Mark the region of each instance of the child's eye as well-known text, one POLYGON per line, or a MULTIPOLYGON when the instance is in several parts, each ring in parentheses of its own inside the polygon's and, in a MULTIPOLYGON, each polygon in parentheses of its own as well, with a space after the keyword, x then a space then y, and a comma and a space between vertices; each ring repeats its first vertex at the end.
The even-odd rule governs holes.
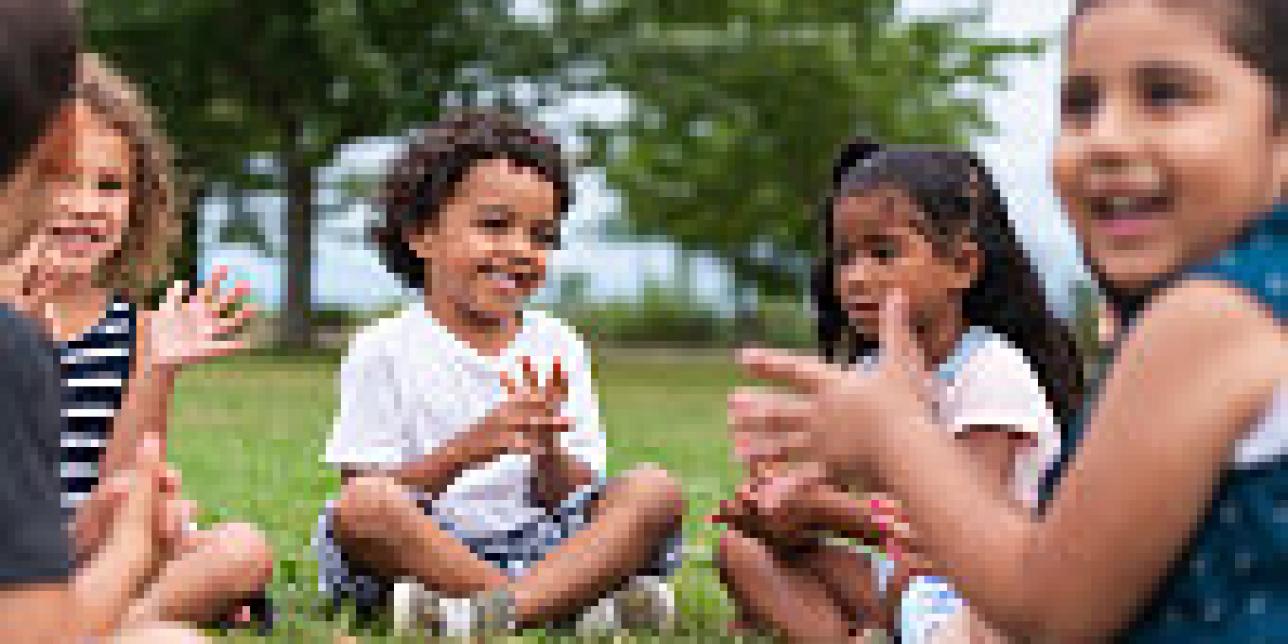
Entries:
POLYGON ((1173 107, 1188 101, 1191 97, 1191 93, 1188 88, 1181 83, 1172 81, 1149 82, 1143 90, 1145 103, 1152 108, 1164 108, 1173 107))
POLYGON ((124 182, 118 179, 102 179, 97 184, 97 189, 101 191, 118 191, 124 189, 124 182))
POLYGON ((476 225, 480 228, 491 233, 502 233, 509 229, 513 220, 513 216, 510 210, 503 206, 485 206, 480 206, 476 213, 476 225))
POLYGON ((1097 110, 1101 99, 1099 90, 1091 80, 1084 77, 1079 77, 1066 82, 1061 93, 1061 115, 1064 120, 1071 122, 1084 122, 1093 116, 1097 110))
POLYGON ((836 264, 842 267, 847 267, 852 263, 854 263, 854 259, 858 254, 854 250, 854 246, 841 246, 836 248, 836 264))
POLYGON ((509 220, 503 217, 495 216, 483 216, 478 219, 477 224, 482 229, 493 232, 501 232, 507 229, 509 225, 509 220))
POLYGON ((1205 81, 1191 69, 1177 64, 1163 62, 1145 65, 1135 73, 1135 84, 1142 104, 1151 109, 1168 109, 1193 101, 1197 95, 1198 84, 1205 81))
POLYGON ((888 263, 898 257, 898 250, 892 242, 882 242, 873 246, 871 253, 872 257, 881 263, 888 263))
POLYGON ((539 225, 532 228, 532 238, 536 244, 548 248, 555 248, 559 245, 561 238, 559 227, 556 225, 539 225))

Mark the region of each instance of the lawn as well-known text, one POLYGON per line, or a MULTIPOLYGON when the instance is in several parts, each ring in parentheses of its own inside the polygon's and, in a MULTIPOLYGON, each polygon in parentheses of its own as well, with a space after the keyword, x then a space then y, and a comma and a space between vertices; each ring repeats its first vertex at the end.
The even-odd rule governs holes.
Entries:
MULTIPOLYGON (((316 571, 309 540, 321 503, 337 489, 337 475, 319 462, 336 405, 336 355, 298 357, 244 356, 198 367, 186 372, 177 385, 172 421, 171 457, 182 470, 186 494, 202 504, 206 519, 251 521, 269 533, 279 561, 273 591, 281 619, 272 641, 320 641, 347 630, 345 615, 328 620, 316 588, 316 571)), ((661 358, 617 353, 597 359, 596 374, 612 469, 619 470, 641 461, 659 462, 684 482, 689 504, 686 525, 687 558, 677 580, 681 631, 668 639, 718 641, 731 612, 712 568, 711 553, 715 533, 704 518, 734 483, 735 469, 729 461, 725 424, 725 395, 737 379, 736 369, 722 356, 661 358)), ((359 630, 359 638, 382 639, 359 630)))

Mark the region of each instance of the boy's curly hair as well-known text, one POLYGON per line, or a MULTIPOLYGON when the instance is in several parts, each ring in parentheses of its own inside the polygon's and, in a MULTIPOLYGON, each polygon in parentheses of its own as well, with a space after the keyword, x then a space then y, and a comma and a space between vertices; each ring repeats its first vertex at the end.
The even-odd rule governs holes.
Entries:
POLYGON ((555 186, 559 198, 558 208, 561 215, 567 212, 572 198, 567 169, 559 145, 550 137, 510 114, 495 110, 474 108, 454 111, 414 134, 404 153, 390 166, 376 202, 381 215, 372 230, 372 238, 387 268, 404 280, 408 287, 424 290, 426 282, 425 265, 409 247, 408 237, 435 223, 440 209, 454 194, 457 187, 471 168, 483 161, 499 158, 507 159, 519 166, 531 169, 555 186))

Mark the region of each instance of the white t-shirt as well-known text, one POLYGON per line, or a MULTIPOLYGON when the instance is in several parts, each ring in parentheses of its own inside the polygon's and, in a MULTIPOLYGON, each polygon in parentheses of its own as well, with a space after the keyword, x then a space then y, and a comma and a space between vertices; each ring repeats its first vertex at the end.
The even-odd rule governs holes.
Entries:
MULTIPOLYGON (((953 352, 936 370, 934 401, 936 421, 958 433, 974 427, 991 426, 1004 427, 1032 436, 1027 446, 1017 451, 1013 477, 1013 497, 1031 509, 1036 509, 1039 485, 1044 473, 1057 459, 1061 445, 1056 419, 1043 388, 1024 354, 1004 337, 984 327, 975 326, 964 332, 953 352)), ((860 363, 860 368, 870 368, 875 362, 875 356, 867 356, 860 363)))
MULTIPOLYGON (((971 327, 961 337, 951 356, 936 368, 934 403, 936 420, 956 433, 983 426, 1003 427, 1030 435, 1027 445, 1017 451, 1012 478, 1012 497, 1031 509, 1036 509, 1039 484, 1044 473, 1058 457, 1060 446, 1058 426, 1042 386, 1024 354, 1006 339, 984 327, 971 327)), ((918 644, 932 643, 943 626, 958 618, 965 603, 945 579, 933 576, 918 576, 910 580, 900 601, 899 630, 903 641, 918 644)), ((890 560, 882 559, 877 568, 877 586, 882 589, 894 567, 890 560)), ((866 359, 863 364, 871 365, 874 359, 866 359)))
POLYGON ((1028 445, 1017 451, 1013 479, 1013 497, 1030 509, 1037 507, 1039 481, 1058 456, 1061 444, 1057 422, 1046 395, 1033 368, 1023 353, 1005 338, 983 327, 972 327, 963 335, 953 353, 937 370, 936 414, 940 423, 959 432, 974 426, 1000 426, 1031 435, 1028 445))
MULTIPOLYGON (((562 412, 574 425, 560 437, 562 447, 602 477, 606 460, 606 441, 601 429, 587 352, 576 332, 555 318, 538 311, 524 311, 522 326, 511 343, 496 357, 482 355, 453 335, 417 302, 395 317, 384 319, 361 331, 352 341, 340 372, 340 407, 326 451, 325 461, 338 466, 391 469, 418 459, 481 420, 504 400, 505 394, 499 374, 506 373, 521 383, 520 358, 529 357, 542 377, 548 375, 557 356, 569 378, 570 390, 562 412)), ((535 518, 541 511, 530 498, 531 457, 509 454, 466 470, 434 501, 433 513, 450 521, 463 534, 482 535, 513 528, 535 518)))

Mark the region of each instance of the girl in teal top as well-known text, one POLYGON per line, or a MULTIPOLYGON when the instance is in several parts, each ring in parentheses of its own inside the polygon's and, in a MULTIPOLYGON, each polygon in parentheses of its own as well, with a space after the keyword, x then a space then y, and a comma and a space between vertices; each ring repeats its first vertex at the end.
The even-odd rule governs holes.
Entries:
POLYGON ((1088 258, 1128 322, 1112 365, 1085 413, 1076 448, 1052 479, 1056 482, 1043 514, 1024 513, 996 498, 933 422, 919 393, 925 378, 923 360, 907 330, 902 297, 890 297, 882 309, 882 361, 871 374, 846 373, 811 359, 762 350, 741 356, 752 373, 790 385, 795 395, 761 396, 778 409, 782 430, 838 479, 875 481, 901 499, 920 546, 980 616, 1011 635, 1035 641, 1234 642, 1270 641, 1288 634, 1288 347, 1284 331, 1288 207, 1278 207, 1288 168, 1288 8, 1281 0, 1096 0, 1077 3, 1071 23, 1061 99, 1061 133, 1053 158, 1053 177, 1088 258))

